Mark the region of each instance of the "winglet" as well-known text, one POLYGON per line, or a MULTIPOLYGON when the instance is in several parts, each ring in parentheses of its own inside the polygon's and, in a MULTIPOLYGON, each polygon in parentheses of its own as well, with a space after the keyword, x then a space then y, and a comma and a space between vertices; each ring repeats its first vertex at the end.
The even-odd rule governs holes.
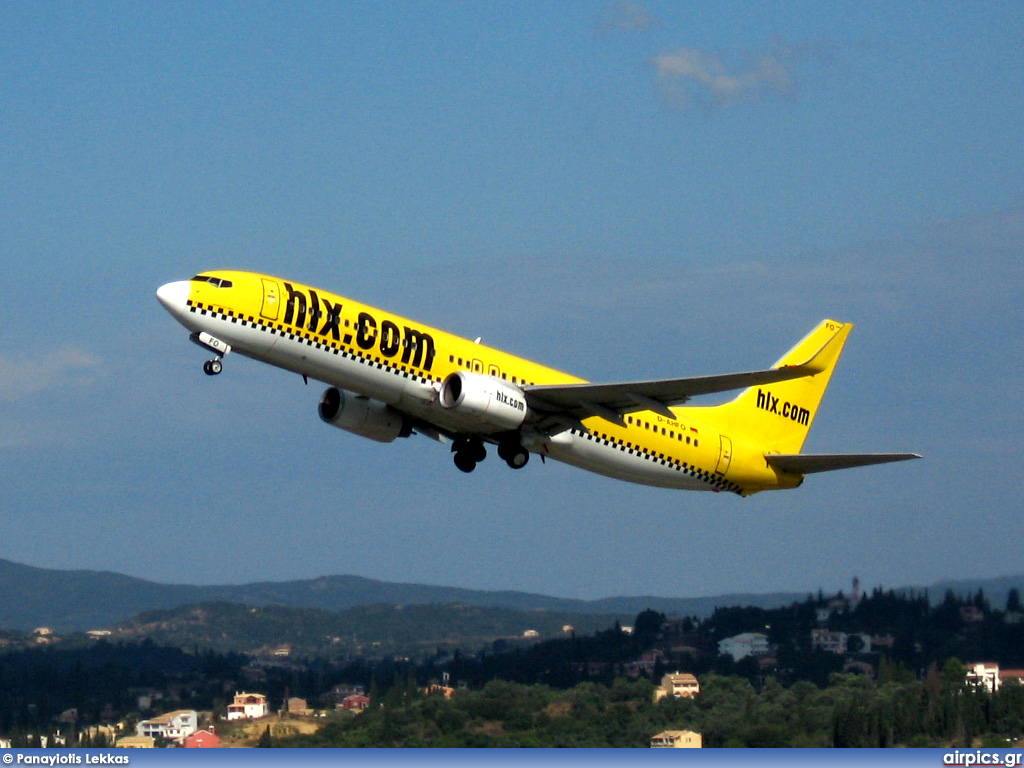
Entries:
POLYGON ((833 366, 839 357, 848 335, 853 327, 852 323, 841 323, 831 320, 825 320, 815 330, 788 352, 776 363, 775 368, 790 368, 811 376, 824 372, 833 366), (789 362, 795 359, 800 359, 799 355, 807 353, 809 347, 819 342, 820 346, 805 361, 798 363, 789 362), (821 344, 821 339, 824 334, 829 334, 821 344))

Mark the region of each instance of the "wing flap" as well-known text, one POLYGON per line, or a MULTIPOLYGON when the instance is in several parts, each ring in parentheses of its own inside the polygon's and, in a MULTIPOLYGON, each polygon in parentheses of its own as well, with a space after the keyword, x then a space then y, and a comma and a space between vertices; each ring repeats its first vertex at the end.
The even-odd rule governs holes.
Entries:
POLYGON ((807 474, 921 458, 920 454, 908 453, 876 453, 872 454, 766 454, 765 459, 770 466, 781 471, 803 474, 807 474))

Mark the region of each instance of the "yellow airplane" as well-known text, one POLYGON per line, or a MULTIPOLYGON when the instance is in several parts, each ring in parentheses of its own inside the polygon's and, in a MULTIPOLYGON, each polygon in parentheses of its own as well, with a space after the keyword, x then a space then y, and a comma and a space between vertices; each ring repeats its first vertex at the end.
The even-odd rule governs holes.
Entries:
POLYGON ((659 487, 733 492, 745 496, 763 490, 796 488, 809 473, 918 458, 918 454, 799 454, 852 325, 826 319, 768 370, 690 378, 594 384, 484 345, 321 290, 265 275, 238 271, 212 271, 160 286, 156 296, 171 315, 191 332, 190 339, 215 355, 203 365, 208 376, 222 372, 222 359, 231 351, 328 384, 319 402, 319 418, 331 425, 383 443, 417 432, 450 444, 457 468, 470 473, 486 456, 486 444, 495 445, 499 456, 513 469, 525 466, 531 452, 614 478, 659 487), (716 406, 682 407, 692 396, 743 389, 735 400, 716 406))

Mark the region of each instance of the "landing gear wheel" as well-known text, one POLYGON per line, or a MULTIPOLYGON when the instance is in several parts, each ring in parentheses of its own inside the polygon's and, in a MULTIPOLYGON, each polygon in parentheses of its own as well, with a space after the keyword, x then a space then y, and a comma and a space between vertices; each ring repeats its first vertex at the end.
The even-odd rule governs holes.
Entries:
POLYGON ((467 459, 475 463, 483 461, 487 456, 486 448, 481 440, 474 438, 458 438, 453 444, 451 449, 453 453, 465 455, 467 459))
POLYGON ((478 440, 471 440, 467 447, 469 454, 475 462, 481 462, 486 458, 487 454, 486 449, 482 441, 478 440))
POLYGON ((513 469, 520 469, 526 465, 529 460, 529 453, 524 449, 520 447, 511 452, 505 460, 509 467, 513 469))
POLYGON ((203 366, 203 370, 207 375, 212 376, 221 373, 223 366, 221 361, 218 357, 212 360, 206 361, 203 366))
POLYGON ((499 457, 503 459, 511 469, 519 469, 525 466, 529 459, 529 453, 521 444, 516 441, 507 441, 499 444, 498 449, 499 457))
POLYGON ((467 451, 463 450, 455 453, 454 458, 454 462, 457 468, 466 473, 472 472, 475 468, 477 463, 467 451))

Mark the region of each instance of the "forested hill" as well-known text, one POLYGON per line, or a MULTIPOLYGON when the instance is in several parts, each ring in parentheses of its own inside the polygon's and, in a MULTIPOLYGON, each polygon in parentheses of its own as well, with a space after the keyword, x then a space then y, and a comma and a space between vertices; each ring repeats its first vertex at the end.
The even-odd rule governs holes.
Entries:
POLYGON ((184 605, 218 602, 253 606, 276 605, 337 611, 368 605, 431 605, 452 604, 523 611, 542 611, 577 614, 634 615, 649 607, 668 614, 707 616, 718 606, 739 605, 778 607, 806 597, 806 593, 751 594, 688 599, 642 596, 589 600, 568 599, 515 591, 487 591, 409 583, 384 582, 352 575, 337 575, 305 580, 205 586, 181 584, 163 584, 106 571, 44 569, 0 559, 0 624, 0 628, 27 630, 44 625, 60 631, 88 630, 107 627, 148 610, 173 608, 184 605))
POLYGON ((490 649, 498 639, 512 645, 518 640, 527 644, 546 639, 570 637, 573 632, 585 636, 613 626, 616 622, 631 623, 635 617, 541 611, 522 611, 462 605, 383 605, 361 606, 337 612, 275 605, 256 607, 227 603, 206 604, 148 611, 114 627, 110 641, 133 641, 150 640, 170 647, 211 649, 221 652, 239 652, 262 657, 280 656, 317 658, 406 657, 417 660, 436 656, 439 651, 490 649))
MULTIPOLYGON (((0 628, 28 630, 44 625, 59 631, 87 630, 107 627, 148 610, 173 608, 190 604, 225 602, 251 606, 278 605, 336 611, 369 605, 431 605, 450 604, 527 611, 612 615, 635 615, 647 607, 668 615, 707 617, 718 607, 749 605, 764 608, 780 607, 806 598, 808 593, 731 594, 698 598, 679 598, 648 596, 627 596, 590 600, 568 599, 515 591, 484 591, 451 587, 379 581, 351 575, 337 575, 296 581, 204 586, 159 583, 107 571, 45 569, 0 559, 0 628)), ((1024 574, 996 579, 941 583, 926 587, 933 601, 941 600, 947 588, 962 596, 983 589, 993 604, 1001 604, 1012 587, 1024 590, 1024 574)))

